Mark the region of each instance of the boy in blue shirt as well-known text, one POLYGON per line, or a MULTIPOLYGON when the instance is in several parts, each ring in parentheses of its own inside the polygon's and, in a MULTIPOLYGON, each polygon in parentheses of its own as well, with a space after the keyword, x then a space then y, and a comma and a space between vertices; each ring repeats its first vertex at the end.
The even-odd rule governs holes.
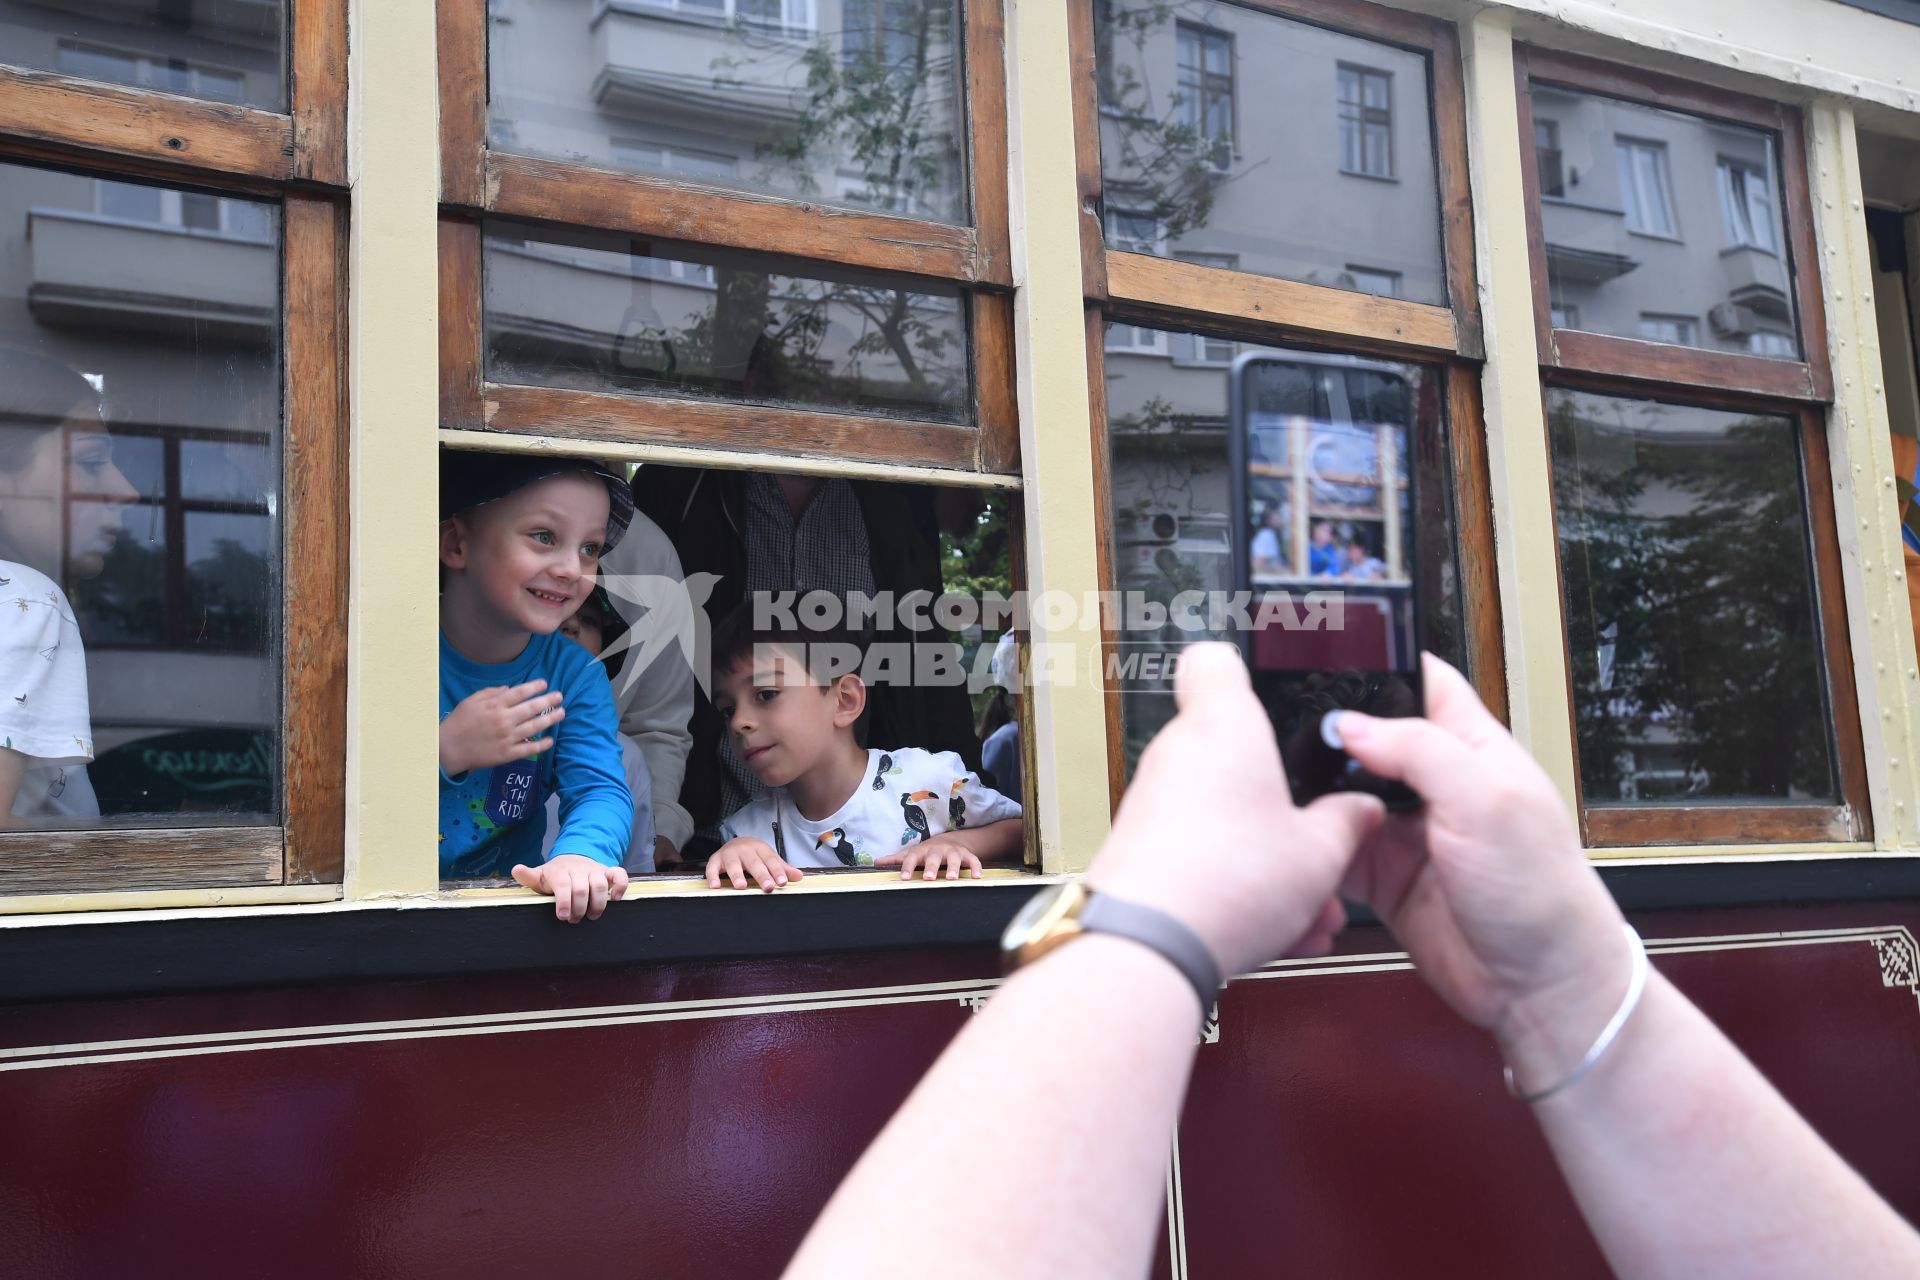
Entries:
POLYGON ((600 464, 578 459, 540 459, 443 450, 441 457, 440 867, 443 880, 511 876, 525 887, 554 896, 560 920, 596 919, 628 886, 621 864, 633 824, 633 804, 615 734, 618 721, 606 672, 586 651, 558 632, 595 586, 599 556, 619 540, 634 509, 625 480, 600 464), (541 861, 546 797, 559 793, 559 833, 549 857, 541 861))

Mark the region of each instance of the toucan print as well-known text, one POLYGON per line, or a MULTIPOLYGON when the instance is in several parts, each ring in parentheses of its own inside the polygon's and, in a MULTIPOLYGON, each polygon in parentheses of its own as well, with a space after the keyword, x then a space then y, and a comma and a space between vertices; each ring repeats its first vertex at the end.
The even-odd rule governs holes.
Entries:
POLYGON ((884 777, 892 765, 892 758, 890 754, 883 753, 879 759, 871 789, 877 791, 882 791, 885 787, 884 777))
POLYGON ((910 793, 902 793, 901 800, 904 815, 908 828, 902 838, 902 845, 929 838, 931 834, 926 816, 919 806, 921 802, 938 798, 935 792, 922 790, 910 793))
POLYGON ((847 838, 844 828, 835 828, 816 836, 816 847, 832 844, 832 852, 843 866, 852 867, 858 865, 856 850, 847 838))
POLYGON ((966 826, 965 814, 966 808, 964 799, 961 793, 969 779, 965 775, 953 782, 950 789, 949 810, 949 830, 958 830, 966 826))

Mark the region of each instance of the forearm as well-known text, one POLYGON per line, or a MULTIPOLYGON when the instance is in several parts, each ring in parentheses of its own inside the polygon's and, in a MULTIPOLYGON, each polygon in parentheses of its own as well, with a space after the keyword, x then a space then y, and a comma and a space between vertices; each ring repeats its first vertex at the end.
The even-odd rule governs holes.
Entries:
POLYGON ((29 758, 22 753, 0 746, 0 827, 20 825, 12 817, 13 808, 23 779, 29 758))
POLYGON ((812 1230, 787 1275, 794 1277, 896 1276, 904 1259, 914 1258, 916 1275, 1103 1280, 1146 1273, 1163 1207, 1165 1162, 1194 1054, 1199 1010, 1192 989, 1174 967, 1138 945, 1113 937, 1082 937, 1012 976, 956 1039, 846 1179, 812 1230), (912 1208, 942 1188, 966 1188, 968 1218, 986 1229, 946 1234, 936 1250, 927 1248, 926 1219, 912 1208), (1129 1064, 1124 1074, 1108 1069, 1115 1061, 1129 1064))
POLYGON ((1007 860, 1021 849, 1024 827, 1021 818, 1006 818, 975 828, 964 828, 946 833, 948 837, 959 841, 984 863, 1007 860))
POLYGON ((1629 1277, 1920 1276, 1920 1239, 1807 1125, 1704 1015, 1656 972, 1641 1004, 1594 1070, 1578 1083, 1536 1106, 1536 1114, 1585 1217, 1618 1274, 1629 1277))

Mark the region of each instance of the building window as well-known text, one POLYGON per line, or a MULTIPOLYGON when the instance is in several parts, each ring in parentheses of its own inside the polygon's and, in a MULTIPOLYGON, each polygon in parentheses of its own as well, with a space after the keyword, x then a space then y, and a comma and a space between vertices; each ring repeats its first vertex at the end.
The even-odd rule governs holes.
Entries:
POLYGON ((1344 172, 1390 179, 1393 175, 1391 135, 1391 75, 1385 72, 1341 63, 1338 68, 1338 105, 1341 139, 1341 167, 1344 172))
POLYGON ((1719 163, 1718 174, 1723 217, 1729 247, 1759 249, 1771 253, 1779 251, 1775 227, 1775 205, 1770 174, 1758 167, 1723 158, 1719 163))
POLYGON ((1563 157, 1561 149, 1558 122, 1536 119, 1534 126, 1534 145, 1542 197, 1565 198, 1565 181, 1563 157))
POLYGON ((1231 166, 1234 133, 1233 84, 1233 42, 1230 34, 1189 23, 1177 23, 1177 81, 1180 122, 1191 131, 1197 148, 1220 170, 1231 166))
POLYGON ((1677 238, 1679 233, 1671 199, 1666 146, 1660 143, 1617 138, 1615 145, 1623 208, 1628 229, 1641 234, 1677 238))
POLYGON ((1345 272, 1352 280, 1351 288, 1357 291, 1382 297, 1400 297, 1400 273, 1349 264, 1345 272))
POLYGON ((737 173, 738 161, 734 155, 661 143, 616 141, 614 145, 615 160, 622 167, 646 171, 700 178, 732 179, 737 173))
POLYGON ((772 29, 804 33, 814 30, 814 0, 638 0, 641 5, 695 16, 708 17, 731 23, 736 22, 772 29))
POLYGON ((1168 353, 1167 334, 1162 330, 1127 324, 1114 323, 1107 326, 1104 349, 1112 353, 1163 355, 1168 353))
POLYGON ((1654 314, 1642 314, 1639 320, 1639 337, 1645 340, 1685 346, 1697 345, 1697 321, 1691 317, 1654 314))
POLYGON ((1577 329, 1580 325, 1579 310, 1577 306, 1569 304, 1552 306, 1551 311, 1551 323, 1553 327, 1565 329, 1577 329))
POLYGON ((1773 358, 1797 359, 1800 354, 1796 340, 1792 334, 1776 331, 1758 330, 1748 336, 1748 349, 1751 354, 1773 358))
POLYGON ((1109 208, 1106 215, 1106 241, 1109 248, 1116 251, 1165 256, 1167 251, 1164 227, 1153 214, 1109 208))
POLYGON ((260 202, 123 182, 95 180, 95 208, 102 216, 261 243, 271 243, 273 232, 270 208, 260 202))

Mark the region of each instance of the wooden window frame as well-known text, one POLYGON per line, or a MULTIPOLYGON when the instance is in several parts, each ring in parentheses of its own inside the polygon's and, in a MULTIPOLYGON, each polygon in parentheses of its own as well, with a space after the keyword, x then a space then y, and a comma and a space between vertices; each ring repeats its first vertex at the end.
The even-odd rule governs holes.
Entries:
MULTIPOLYGON (((330 194, 268 187, 245 178, 218 185, 236 195, 278 197, 282 211, 280 368, 283 388, 280 772, 281 822, 248 826, 116 828, 0 833, 0 895, 329 884, 342 879, 345 817, 348 520, 346 347, 344 317, 347 231, 345 203, 330 194)), ((140 176, 158 181, 181 180, 172 166, 123 162, 111 168, 30 142, 0 137, 0 160, 48 164, 101 177, 140 176)))
POLYGON ((288 112, 275 112, 94 81, 52 72, 0 65, 0 136, 151 163, 170 173, 241 175, 274 183, 302 181, 337 187, 346 185, 347 0, 290 0, 288 15, 288 112))
POLYGON ((1625 375, 1645 381, 1805 401, 1829 401, 1833 391, 1813 226, 1802 113, 1795 107, 1619 65, 1516 44, 1515 66, 1538 342, 1543 370, 1625 375), (1552 323, 1531 96, 1534 81, 1579 92, 1639 103, 1770 132, 1778 145, 1785 241, 1779 252, 1794 284, 1794 307, 1804 359, 1791 360, 1654 343, 1635 338, 1556 328, 1552 323))
POLYGON ((709 186, 680 178, 623 173, 492 150, 487 145, 488 24, 486 0, 438 0, 443 215, 440 234, 442 429, 710 449, 717 453, 770 451, 805 458, 914 465, 945 470, 1018 474, 1018 412, 1013 384, 1003 15, 996 0, 963 0, 968 196, 972 225, 955 225, 709 186), (972 422, 950 425, 900 417, 632 392, 582 391, 492 382, 485 379, 482 219, 496 217, 734 248, 880 271, 962 287, 972 364, 972 422))
MULTIPOLYGON (((1215 331, 1242 341, 1376 355, 1422 365, 1439 379, 1450 449, 1463 608, 1463 640, 1476 689, 1497 716, 1508 717, 1504 649, 1493 538, 1489 464, 1480 381, 1484 356, 1475 266, 1463 74, 1456 28, 1448 22, 1359 0, 1231 0, 1238 6, 1426 54, 1448 306, 1424 304, 1106 248, 1104 236, 1094 0, 1070 0, 1069 20, 1074 79, 1074 122, 1078 175, 1099 580, 1108 596, 1117 590, 1104 334, 1107 321, 1215 331)), ((1110 799, 1116 808, 1126 785, 1125 738, 1120 689, 1105 689, 1110 799)), ((1110 654, 1118 642, 1117 618, 1102 617, 1102 647, 1110 654)))
MULTIPOLYGON (((1833 392, 1819 263, 1815 250, 1805 135, 1800 111, 1792 106, 1611 63, 1516 44, 1515 73, 1535 315, 1541 367, 1543 425, 1551 390, 1559 388, 1788 417, 1798 423, 1799 461, 1813 565, 1812 600, 1819 626, 1820 660, 1841 795, 1836 805, 1586 805, 1577 766, 1574 781, 1583 837, 1588 848, 1865 841, 1872 838, 1865 755, 1845 601, 1824 412, 1833 392), (1769 131, 1778 145, 1784 240, 1780 253, 1789 270, 1803 358, 1794 360, 1698 349, 1559 328, 1552 323, 1531 92, 1535 82, 1769 131)), ((1576 723, 1571 675, 1567 687, 1569 723, 1576 723)))

